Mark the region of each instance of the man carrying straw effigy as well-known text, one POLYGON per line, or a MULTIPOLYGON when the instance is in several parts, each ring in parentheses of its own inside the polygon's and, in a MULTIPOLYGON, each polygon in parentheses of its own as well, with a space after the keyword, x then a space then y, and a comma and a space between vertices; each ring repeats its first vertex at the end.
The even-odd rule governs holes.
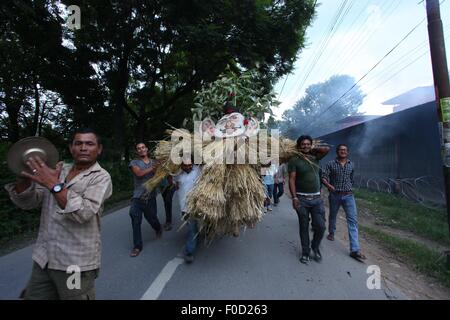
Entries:
POLYGON ((237 235, 240 228, 253 227, 262 219, 265 196, 265 191, 261 179, 261 164, 287 162, 292 156, 301 154, 296 147, 295 141, 279 138, 277 130, 271 130, 271 136, 264 130, 260 130, 259 123, 265 112, 270 112, 270 107, 273 102, 265 96, 261 98, 252 95, 255 91, 244 89, 254 85, 251 77, 243 75, 234 79, 238 82, 243 79, 238 85, 230 85, 230 77, 221 76, 219 80, 211 84, 197 95, 197 109, 193 109, 194 120, 201 120, 201 116, 206 116, 202 121, 194 122, 194 134, 185 129, 169 130, 170 138, 159 142, 154 153, 156 158, 161 164, 153 178, 146 183, 146 189, 151 190, 157 186, 163 178, 170 174, 177 175, 183 158, 194 156, 194 164, 202 166, 201 173, 195 185, 187 196, 187 211, 192 219, 198 220, 200 231, 208 242, 219 236, 228 235, 237 235), (240 110, 238 110, 235 91, 229 89, 240 88, 240 110), (216 99, 211 99, 212 92, 216 92, 216 99), (260 112, 254 107, 255 103, 261 108, 260 112), (260 114, 260 120, 252 115, 260 114), (267 109, 264 109, 261 100, 265 103, 267 109), (220 118, 216 124, 212 120, 220 118))

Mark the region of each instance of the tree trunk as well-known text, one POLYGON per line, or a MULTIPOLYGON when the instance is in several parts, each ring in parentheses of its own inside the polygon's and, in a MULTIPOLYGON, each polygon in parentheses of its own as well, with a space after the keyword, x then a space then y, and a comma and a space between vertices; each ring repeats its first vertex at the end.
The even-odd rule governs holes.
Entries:
POLYGON ((146 143, 148 142, 144 141, 145 137, 145 131, 146 127, 145 122, 146 124, 145 102, 141 102, 140 104, 139 113, 139 117, 137 120, 136 131, 135 136, 136 140, 135 143, 142 142, 146 143))
POLYGON ((38 136, 41 136, 42 134, 42 128, 45 118, 45 111, 47 103, 47 101, 43 103, 42 106, 40 114, 39 122, 38 123, 38 136))
POLYGON ((18 96, 13 94, 13 91, 5 90, 5 99, 4 99, 6 107, 6 111, 8 115, 9 126, 8 127, 8 140, 13 143, 19 140, 20 135, 18 119, 19 119, 19 114, 22 104, 25 99, 25 93, 26 89, 23 85, 21 92, 18 96))
POLYGON ((115 146, 117 151, 114 155, 114 161, 122 161, 122 153, 124 156, 127 152, 126 139, 126 134, 125 117, 124 110, 128 107, 126 99, 126 90, 128 86, 129 79, 128 60, 130 52, 128 47, 126 47, 120 60, 119 63, 115 81, 114 108, 114 138, 115 146))
POLYGON ((38 128, 39 124, 40 108, 40 101, 39 90, 37 80, 35 76, 33 79, 33 84, 35 103, 35 108, 34 119, 33 123, 32 132, 36 135, 34 136, 39 136, 38 128))
POLYGON ((8 140, 13 143, 19 140, 19 132, 18 115, 20 108, 21 107, 17 107, 7 106, 7 110, 9 123, 8 134, 8 140))
MULTIPOLYGON (((124 144, 125 140, 124 138, 125 130, 124 107, 124 99, 120 96, 120 92, 117 92, 116 94, 114 106, 114 142, 116 151, 114 155, 114 161, 121 161, 121 152, 124 148, 124 144)), ((121 92, 124 94, 124 91, 121 92)))

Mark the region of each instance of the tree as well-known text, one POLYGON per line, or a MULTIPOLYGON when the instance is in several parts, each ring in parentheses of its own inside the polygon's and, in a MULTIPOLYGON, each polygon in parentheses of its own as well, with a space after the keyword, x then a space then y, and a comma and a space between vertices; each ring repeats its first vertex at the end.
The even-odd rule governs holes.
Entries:
POLYGON ((315 84, 308 87, 304 97, 297 101, 293 108, 285 111, 282 117, 281 128, 283 135, 293 138, 295 138, 302 134, 308 134, 315 137, 334 131, 338 128, 336 121, 352 115, 357 114, 358 108, 363 103, 364 95, 359 86, 355 86, 350 92, 340 99, 339 98, 355 84, 355 80, 351 77, 347 75, 336 75, 322 83, 315 84))
POLYGON ((7 134, 11 142, 35 129, 39 131, 40 116, 46 116, 41 110, 57 97, 63 102, 64 115, 53 123, 53 128, 64 136, 77 126, 93 126, 114 145, 115 159, 122 159, 134 140, 155 140, 160 139, 168 123, 177 127, 182 125, 184 119, 192 117, 196 92, 216 80, 230 64, 236 71, 257 70, 261 92, 268 94, 278 78, 292 70, 298 52, 304 45, 305 31, 314 14, 314 0, 134 0, 127 1, 111 0, 89 1, 85 0, 3 0, 0 6, 1 21, 0 30, 0 123, 8 126, 0 131, 2 137, 7 134), (70 30, 65 24, 65 5, 78 5, 81 10, 81 29, 70 30))
POLYGON ((70 33, 75 48, 89 56, 90 63, 97 65, 98 74, 108 95, 107 99, 114 113, 115 144, 120 149, 127 149, 129 137, 125 137, 127 123, 125 112, 135 124, 134 133, 136 141, 162 133, 161 118, 175 126, 179 126, 185 118, 190 116, 195 92, 208 83, 215 81, 228 64, 235 64, 244 69, 258 68, 264 88, 270 88, 276 79, 290 71, 298 51, 303 46, 306 27, 310 24, 314 10, 314 0, 269 1, 265 0, 166 0, 106 1, 69 0, 61 2, 67 5, 79 5, 82 14, 81 29, 70 33), (152 131, 148 130, 150 122, 152 131))
MULTIPOLYGON (((74 110, 71 123, 75 126, 86 125, 95 122, 94 117, 86 110, 102 108, 103 104, 102 96, 97 82, 91 78, 95 72, 88 62, 79 52, 75 52, 63 44, 64 40, 63 20, 60 15, 60 8, 54 1, 48 0, 33 1, 29 0, 3 1, 0 7, 1 23, 0 32, 0 113, 8 126, 7 132, 9 141, 14 142, 22 136, 40 132, 50 110, 55 101, 61 97, 66 107, 74 110)), ((67 134, 71 128, 64 128, 63 133, 67 134)))
MULTIPOLYGON (((231 70, 231 68, 227 68, 227 71, 219 76, 217 80, 203 87, 196 95, 194 101, 194 108, 192 108, 192 121, 201 121, 206 117, 210 117, 216 121, 223 116, 224 108, 227 103, 237 107, 240 113, 247 117, 255 117, 262 122, 265 113, 272 114, 271 107, 278 106, 279 102, 275 100, 276 94, 271 91, 269 93, 261 81, 261 76, 256 70, 248 70, 244 72, 239 72, 231 70)), ((192 123, 191 119, 186 118, 184 123, 192 123)))
POLYGON ((280 121, 275 119, 273 116, 274 115, 270 115, 267 121, 267 122, 266 126, 268 130, 277 129, 275 130, 280 130, 280 125, 281 127, 280 121))

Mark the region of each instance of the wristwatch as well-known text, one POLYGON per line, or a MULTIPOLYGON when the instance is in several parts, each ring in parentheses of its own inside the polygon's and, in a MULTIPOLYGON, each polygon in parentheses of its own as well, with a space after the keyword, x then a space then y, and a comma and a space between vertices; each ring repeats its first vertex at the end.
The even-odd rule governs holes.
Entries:
POLYGON ((54 185, 50 191, 52 192, 50 193, 58 193, 62 191, 65 185, 64 183, 59 183, 55 185, 54 185))

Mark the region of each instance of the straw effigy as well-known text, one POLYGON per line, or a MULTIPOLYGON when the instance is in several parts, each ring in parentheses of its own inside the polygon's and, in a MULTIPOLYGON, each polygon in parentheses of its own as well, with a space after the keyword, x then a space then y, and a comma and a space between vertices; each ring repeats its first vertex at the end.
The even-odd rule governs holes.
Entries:
POLYGON ((190 214, 192 218, 197 219, 200 223, 200 230, 204 235, 207 242, 211 241, 218 236, 235 234, 236 230, 242 227, 254 227, 256 223, 260 221, 263 215, 263 204, 265 197, 264 187, 255 168, 249 165, 230 165, 220 164, 213 166, 205 167, 197 185, 189 194, 187 203, 190 214))
MULTIPOLYGON (((202 171, 195 186, 187 195, 187 209, 190 219, 198 219, 200 232, 204 235, 207 242, 211 242, 216 237, 233 234, 241 228, 252 227, 262 219, 265 196, 265 190, 260 177, 260 167, 261 163, 259 157, 257 164, 224 164, 225 145, 222 140, 210 141, 197 141, 198 137, 184 130, 177 129, 168 133, 176 132, 178 136, 191 140, 192 154, 199 153, 203 155, 202 171)), ((171 157, 172 151, 180 141, 176 139, 160 141, 154 151, 155 157, 160 163, 153 178, 145 183, 145 187, 150 191, 157 187, 164 178, 170 174, 175 175, 180 170, 180 166, 172 162, 171 157)), ((296 147, 296 141, 284 138, 278 139, 271 137, 262 149, 246 142, 245 151, 248 156, 252 152, 265 152, 271 149, 272 145, 279 144, 279 153, 269 154, 266 160, 273 160, 275 156, 279 157, 279 162, 283 163, 295 156, 303 156, 296 147)), ((319 141, 314 141, 314 145, 318 145, 319 141)))

